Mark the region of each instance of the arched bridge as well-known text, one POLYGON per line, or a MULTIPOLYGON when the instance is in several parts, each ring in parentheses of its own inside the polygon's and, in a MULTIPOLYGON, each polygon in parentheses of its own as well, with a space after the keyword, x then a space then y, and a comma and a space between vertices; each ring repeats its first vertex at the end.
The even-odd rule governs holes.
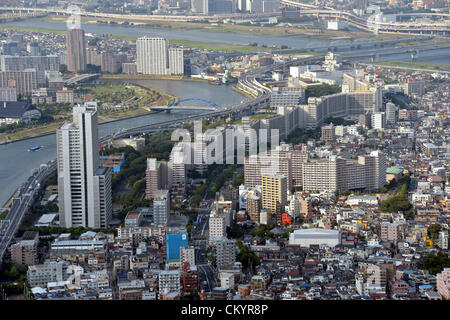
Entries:
POLYGON ((186 98, 188 99, 183 99, 175 102, 168 106, 155 106, 149 107, 153 110, 167 111, 172 110, 210 110, 214 111, 222 108, 222 107, 208 100, 203 99, 199 98, 186 98), (206 106, 184 105, 180 104, 184 102, 200 102, 204 104, 206 104, 206 106))

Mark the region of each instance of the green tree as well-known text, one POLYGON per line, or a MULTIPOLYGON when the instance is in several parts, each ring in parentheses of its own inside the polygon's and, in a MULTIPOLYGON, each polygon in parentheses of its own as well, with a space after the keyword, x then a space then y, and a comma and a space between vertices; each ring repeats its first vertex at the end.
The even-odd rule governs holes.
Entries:
POLYGON ((61 72, 63 74, 67 73, 68 71, 67 65, 63 64, 60 64, 59 68, 59 72, 61 72))
POLYGON ((237 187, 242 184, 244 183, 244 173, 239 173, 235 178, 232 183, 233 187, 237 187))
POLYGON ((431 274, 435 275, 440 272, 445 268, 449 268, 450 266, 450 259, 448 255, 441 252, 436 253, 438 254, 432 253, 431 253, 423 259, 422 263, 419 264, 419 268, 428 270, 431 274))
POLYGON ((250 268, 254 270, 255 270, 256 266, 260 264, 260 260, 256 254, 247 247, 249 246, 244 245, 242 241, 238 240, 236 243, 239 249, 239 252, 236 257, 239 262, 241 262, 244 269, 248 269, 250 268))
POLYGON ((244 234, 244 232, 241 227, 237 224, 235 224, 230 228, 231 227, 227 227, 227 233, 228 237, 235 239, 241 238, 244 234))
POLYGON ((437 239, 438 237, 439 231, 441 231, 441 225, 439 224, 433 224, 429 226, 427 230, 428 231, 428 235, 433 239, 437 239))

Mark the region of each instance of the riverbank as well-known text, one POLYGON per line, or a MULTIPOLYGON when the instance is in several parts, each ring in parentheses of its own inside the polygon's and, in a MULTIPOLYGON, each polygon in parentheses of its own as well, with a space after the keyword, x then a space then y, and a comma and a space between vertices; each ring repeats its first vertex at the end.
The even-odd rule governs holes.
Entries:
MULTIPOLYGON (((311 29, 305 28, 301 28, 288 25, 284 26, 279 26, 267 25, 263 26, 246 24, 240 24, 216 23, 189 21, 157 21, 128 18, 109 18, 107 21, 101 18, 85 17, 81 17, 81 22, 87 24, 111 25, 128 26, 139 28, 168 29, 175 30, 191 30, 209 32, 227 33, 262 36, 274 36, 278 37, 283 36, 307 36, 311 29)), ((345 31, 323 30, 321 36, 324 39, 332 39, 338 37, 358 38, 363 37, 376 38, 373 33, 362 31, 345 31)), ((48 15, 47 17, 39 18, 38 20, 49 22, 65 22, 67 18, 54 15, 48 15)))
MULTIPOLYGON (((130 119, 137 118, 151 114, 155 114, 163 112, 161 111, 152 111, 148 112, 144 113, 146 114, 141 114, 129 116, 124 117, 115 119, 101 120, 99 116, 98 124, 106 124, 130 119)), ((53 131, 51 131, 39 134, 29 136, 17 139, 5 141, 0 139, 0 145, 12 143, 22 141, 24 141, 40 137, 42 137, 50 135, 55 134, 57 128, 53 131)), ((63 124, 63 122, 59 125, 59 126, 63 124)))
MULTIPOLYGON (((10 143, 43 136, 55 133, 57 129, 67 121, 66 119, 60 121, 56 121, 45 125, 35 127, 22 129, 16 132, 10 133, 5 133, 0 136, 0 144, 10 143)), ((143 116, 154 113, 151 109, 145 106, 138 106, 140 107, 120 110, 100 110, 99 113, 98 119, 99 124, 128 119, 143 116)), ((178 101, 178 97, 177 97, 157 88, 149 87, 137 84, 132 85, 136 87, 151 92, 155 92, 159 94, 161 98, 157 101, 153 101, 148 105, 155 105, 156 102, 159 105, 163 105, 178 101)), ((142 97, 146 97, 144 94, 142 97)))
POLYGON ((387 61, 383 62, 375 62, 370 64, 385 67, 389 67, 399 69, 419 71, 430 71, 446 73, 450 73, 450 65, 442 64, 437 64, 421 62, 413 62, 393 61, 387 61))
POLYGON ((15 22, 13 21, 25 20, 35 18, 43 18, 49 15, 45 13, 41 13, 29 12, 31 13, 25 12, 20 12, 18 13, 4 13, 0 14, 0 23, 15 22))
MULTIPOLYGON (((266 52, 274 48, 267 47, 236 44, 220 43, 211 43, 207 42, 186 40, 168 39, 169 44, 174 45, 183 46, 194 49, 199 49, 212 50, 224 52, 241 52, 245 53, 252 52, 266 52)), ((66 35, 66 31, 36 27, 22 27, 16 26, 2 25, 1 28, 7 30, 12 30, 28 32, 45 33, 50 33, 62 35, 66 35)), ((131 36, 115 34, 111 34, 110 38, 123 40, 128 41, 136 41, 139 36, 131 36)), ((94 33, 94 34, 99 36, 102 34, 94 33)))

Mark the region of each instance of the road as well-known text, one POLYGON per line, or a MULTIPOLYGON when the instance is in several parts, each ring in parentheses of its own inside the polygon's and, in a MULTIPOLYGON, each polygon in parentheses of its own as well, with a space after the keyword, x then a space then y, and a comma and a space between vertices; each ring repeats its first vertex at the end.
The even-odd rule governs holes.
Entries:
POLYGON ((208 227, 209 225, 209 215, 213 205, 211 201, 204 201, 202 208, 198 210, 198 218, 193 231, 192 244, 196 247, 195 254, 196 264, 198 269, 200 284, 200 288, 206 292, 212 292, 213 288, 216 287, 216 283, 215 274, 213 268, 208 261, 206 256, 207 252, 208 227))
POLYGON ((12 239, 17 231, 24 216, 31 204, 34 202, 35 196, 38 192, 40 187, 40 183, 56 168, 56 161, 52 161, 47 164, 42 166, 37 170, 28 179, 21 187, 17 196, 13 201, 8 214, 5 220, 0 227, 0 264, 12 239))

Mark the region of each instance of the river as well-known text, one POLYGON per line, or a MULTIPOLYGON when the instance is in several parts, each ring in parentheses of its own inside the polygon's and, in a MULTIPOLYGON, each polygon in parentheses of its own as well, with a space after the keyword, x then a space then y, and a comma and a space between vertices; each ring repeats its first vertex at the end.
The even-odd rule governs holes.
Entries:
MULTIPOLYGON (((436 49, 424 51, 420 51, 418 57, 413 61, 418 62, 422 62, 434 64, 439 64, 450 65, 450 48, 439 48, 441 49, 436 49)), ((389 61, 402 61, 409 62, 411 61, 409 53, 402 53, 400 54, 394 54, 386 56, 382 56, 376 59, 376 62, 389 61)), ((365 62, 370 63, 370 58, 361 58, 357 60, 360 62, 365 62)))
MULTIPOLYGON (((348 40, 320 40, 302 39, 292 36, 286 37, 272 37, 225 33, 207 32, 196 30, 178 30, 118 26, 98 24, 83 24, 85 32, 136 36, 153 35, 162 36, 171 39, 176 39, 217 43, 246 44, 255 42, 260 45, 275 46, 287 45, 292 48, 305 49, 319 46, 343 44, 348 40)), ((45 163, 56 157, 56 144, 54 134, 4 145, 0 145, 0 179, 2 186, 0 190, 0 204, 4 204, 15 190, 27 179, 33 169, 38 168, 41 163, 45 163), (43 149, 36 152, 27 151, 30 146, 43 146, 43 149)), ((239 103, 243 97, 226 86, 213 86, 203 82, 188 82, 169 80, 140 80, 136 82, 159 88, 172 94, 182 99, 189 98, 202 98, 223 106, 239 103)), ((104 136, 112 133, 122 128, 130 128, 146 124, 155 123, 184 116, 189 112, 178 111, 171 114, 161 113, 99 125, 99 135, 104 136)), ((444 64, 450 64, 450 52, 448 48, 420 52, 417 61, 444 64)), ((36 27, 57 30, 66 30, 66 23, 24 20, 10 23, 8 25, 32 28, 36 27)), ((399 54, 379 58, 379 61, 395 60, 410 61, 410 54, 399 54)), ((369 59, 360 58, 360 62, 369 62, 369 59)))
MULTIPOLYGON (((334 41, 326 40, 301 39, 293 36, 262 36, 246 34, 228 33, 224 33, 207 31, 180 29, 173 29, 125 26, 87 23, 81 24, 86 33, 109 34, 128 36, 157 36, 164 37, 168 39, 196 41, 215 43, 222 43, 246 45, 255 42, 259 45, 275 46, 280 47, 285 44, 294 49, 301 49, 348 42, 348 40, 338 40, 334 41)), ((4 25, 12 26, 34 28, 40 28, 56 30, 67 30, 67 24, 60 22, 39 21, 27 20, 22 20, 11 22, 4 25)))
MULTIPOLYGON (((27 179, 34 169, 36 169, 42 164, 56 158, 56 141, 55 134, 43 136, 19 141, 4 145, 0 145, 0 179, 1 183, 0 194, 0 204, 3 206, 8 200, 16 189, 27 179), (41 150, 33 152, 28 152, 29 146, 44 146, 41 150)), ((240 103, 245 98, 240 94, 232 90, 230 86, 222 85, 218 86, 214 86, 204 82, 188 81, 166 80, 137 80, 133 82, 158 88, 176 96, 181 99, 192 98, 200 98, 211 101, 222 106, 227 106, 240 103)), ((102 137, 113 133, 121 129, 126 129, 149 124, 161 122, 205 111, 182 111, 178 110, 169 114, 165 113, 157 113, 144 116, 116 121, 99 125, 99 136, 102 137)))
MULTIPOLYGON (((329 40, 319 40, 300 38, 296 36, 262 36, 245 34, 227 33, 193 30, 154 28, 112 25, 88 23, 84 23, 82 26, 87 33, 92 33, 109 34, 131 36, 160 36, 171 39, 197 41, 215 43, 219 43, 240 44, 244 45, 257 42, 260 45, 275 46, 279 47, 286 45, 293 49, 309 49, 317 47, 342 45, 346 44, 353 45, 351 41, 343 39, 329 40)), ((416 61, 450 65, 450 51, 447 47, 441 49, 426 51, 421 51, 416 61)), ((67 30, 66 24, 61 22, 47 21, 22 20, 13 22, 4 25, 12 26, 34 28, 41 28, 55 30, 67 30)), ((410 54, 406 53, 384 56, 377 59, 377 61, 410 61, 410 54)), ((370 58, 360 58, 356 61, 363 62, 370 62, 370 58)), ((365 39, 358 39, 357 43, 364 47, 365 39)))

